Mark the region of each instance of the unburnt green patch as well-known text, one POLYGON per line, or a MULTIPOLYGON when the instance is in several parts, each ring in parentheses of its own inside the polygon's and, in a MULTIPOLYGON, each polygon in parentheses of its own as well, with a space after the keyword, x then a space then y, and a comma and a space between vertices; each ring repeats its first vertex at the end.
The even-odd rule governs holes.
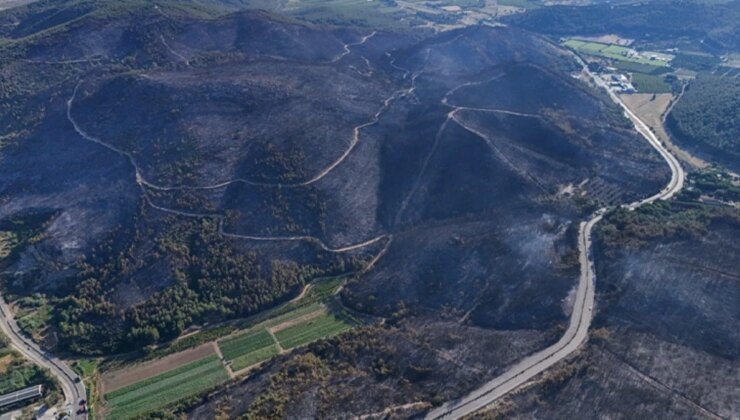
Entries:
POLYGON ((353 327, 353 324, 331 313, 328 313, 323 315, 287 328, 276 333, 276 337, 280 343, 285 348, 291 348, 307 344, 316 340, 333 336, 346 331, 353 327))
POLYGON ((276 344, 271 335, 264 329, 260 329, 256 331, 251 331, 219 342, 219 346, 225 358, 230 361, 232 370, 237 371, 268 359, 278 353, 276 344))
POLYGON ((113 419, 122 419, 135 418, 164 407, 179 400, 197 395, 228 380, 229 376, 217 356, 213 355, 145 380, 106 394, 108 413, 106 418, 113 419))
POLYGON ((337 305, 331 305, 331 300, 342 282, 342 278, 332 278, 319 281, 312 285, 302 298, 275 311, 268 317, 248 330, 226 338, 217 342, 225 360, 230 362, 232 371, 238 371, 269 359, 278 354, 279 345, 287 349, 302 345, 346 331, 360 322, 342 313, 342 308, 337 305), (276 331, 277 342, 267 330, 276 331), (327 305, 333 308, 327 310, 327 305))
POLYGON ((576 51, 587 54, 615 60, 657 67, 662 67, 668 64, 664 61, 649 58, 639 54, 635 54, 631 49, 617 45, 571 39, 564 41, 563 45, 576 51))

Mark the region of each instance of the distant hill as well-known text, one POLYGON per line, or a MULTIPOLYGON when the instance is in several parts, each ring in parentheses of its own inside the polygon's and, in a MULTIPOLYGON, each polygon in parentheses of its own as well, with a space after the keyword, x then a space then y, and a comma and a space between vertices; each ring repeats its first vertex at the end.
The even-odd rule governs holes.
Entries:
POLYGON ((740 47, 740 1, 717 2, 681 1, 657 0, 624 5, 603 4, 588 6, 558 6, 539 8, 523 14, 513 15, 503 19, 507 23, 537 32, 557 36, 615 34, 648 42, 664 42, 676 44, 689 39, 694 48, 705 49, 714 53, 737 51, 740 47))

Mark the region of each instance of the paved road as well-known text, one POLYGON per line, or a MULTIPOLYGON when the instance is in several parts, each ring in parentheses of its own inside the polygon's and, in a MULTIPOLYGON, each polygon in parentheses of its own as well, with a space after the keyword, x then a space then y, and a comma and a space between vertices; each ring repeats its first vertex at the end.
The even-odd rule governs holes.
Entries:
POLYGON ((637 117, 621 100, 616 94, 609 90, 604 81, 596 76, 589 72, 584 62, 579 59, 585 70, 598 85, 607 91, 612 100, 622 108, 629 119, 633 122, 636 129, 653 147, 663 158, 669 166, 672 174, 671 179, 664 189, 650 197, 624 206, 632 210, 642 205, 662 199, 668 199, 681 190, 685 181, 685 173, 676 157, 673 156, 644 122, 637 117))
MULTIPOLYGON (((603 218, 606 208, 601 208, 587 221, 581 223, 579 231, 579 257, 581 269, 574 307, 567 330, 557 343, 520 361, 505 372, 464 397, 448 402, 427 414, 427 419, 450 418, 459 418, 476 412, 525 383, 574 352, 586 340, 593 313, 595 278, 591 249, 592 228, 603 218)), ((665 188, 655 195, 639 201, 625 205, 630 211, 644 204, 671 197, 682 188, 685 178, 685 173, 675 157, 669 153, 644 122, 628 109, 618 96, 609 90, 603 81, 589 72, 584 62, 578 58, 586 72, 593 78, 597 85, 607 90, 612 100, 624 109, 626 115, 634 123, 637 130, 660 154, 666 161, 672 172, 671 180, 665 188)))
POLYGON ((25 357, 38 365, 48 369, 61 385, 65 399, 60 409, 71 411, 70 419, 84 419, 85 415, 79 416, 75 414, 78 408, 79 400, 87 398, 83 381, 76 382, 79 378, 77 374, 59 359, 41 349, 32 341, 23 335, 2 295, 0 295, 0 329, 10 340, 12 346, 25 357))

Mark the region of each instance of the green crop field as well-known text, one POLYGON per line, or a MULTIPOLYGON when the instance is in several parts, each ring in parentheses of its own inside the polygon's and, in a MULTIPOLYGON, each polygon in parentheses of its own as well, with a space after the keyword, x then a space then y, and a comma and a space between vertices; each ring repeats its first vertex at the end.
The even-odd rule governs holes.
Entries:
POLYGON ((574 39, 570 39, 562 44, 570 48, 592 54, 597 53, 604 48, 605 44, 601 44, 592 42, 582 41, 574 39))
MULTIPOLYGON (((338 277, 317 281, 300 301, 287 305, 280 310, 272 313, 270 317, 255 325, 250 329, 235 336, 226 338, 218 342, 219 347, 225 359, 231 362, 231 370, 237 371, 269 359, 279 353, 275 342, 266 329, 267 329, 317 311, 326 311, 325 305, 330 300, 342 282, 342 278, 338 277)), ((331 315, 324 314, 318 318, 312 321, 303 322, 287 329, 292 332, 287 336, 277 333, 285 337, 289 337, 285 348, 290 348, 347 330, 356 320, 344 322, 331 315), (305 329, 305 334, 298 334, 299 330, 305 329), (321 319, 319 326, 313 323, 321 319), (296 338, 291 337, 296 334, 296 338)))
POLYGON ((278 353, 275 341, 265 329, 247 332, 225 340, 218 343, 219 347, 224 355, 224 358, 232 362, 232 370, 236 371, 268 359, 278 353))
MULTIPOLYGON (((179 351, 197 344, 216 339, 225 360, 229 361, 231 370, 238 371, 269 359, 278 354, 277 344, 267 331, 267 329, 317 311, 327 312, 327 306, 331 307, 331 312, 342 313, 341 305, 332 305, 332 299, 343 280, 342 276, 316 280, 301 299, 261 313, 235 325, 229 325, 197 334, 181 341, 188 341, 187 345, 172 346, 165 352, 161 352, 157 357, 179 351), (234 333, 235 329, 242 330, 234 333), (218 340, 219 335, 224 338, 218 340)), ((301 323, 288 329, 308 327, 308 335, 297 344, 290 344, 287 348, 293 347, 347 330, 359 322, 346 314, 340 316, 344 321, 340 321, 333 316, 324 314, 320 319, 328 317, 337 321, 330 325, 326 325, 318 332, 312 322, 301 323)), ((198 361, 131 386, 139 387, 148 386, 149 382, 162 382, 170 376, 185 375, 188 370, 197 368, 198 361)), ((123 417, 123 410, 116 408, 125 402, 122 395, 126 389, 107 393, 108 406, 115 416, 123 417)), ((145 407, 148 411, 170 403, 166 401, 151 408, 145 407)), ((145 406, 145 402, 136 400, 137 404, 145 406)), ((157 401, 158 397, 152 399, 151 405, 157 401)), ((132 403, 125 403, 125 409, 129 409, 127 405, 132 403)))
POLYGON ((561 44, 572 49, 587 54, 627 62, 656 67, 664 67, 668 63, 658 60, 651 60, 650 58, 639 56, 629 56, 630 49, 622 46, 588 41, 584 41, 573 39, 569 39, 561 44))
POLYGON ((235 372, 269 359, 278 354, 278 351, 273 342, 273 345, 255 350, 233 359, 231 366, 232 370, 235 372))
POLYGON ((276 337, 280 343, 285 348, 291 348, 306 344, 319 339, 332 336, 348 330, 354 325, 337 318, 332 314, 326 314, 308 321, 298 324, 276 333, 276 337))
POLYGON ((106 418, 111 419, 125 419, 137 417, 152 411, 162 408, 179 400, 193 396, 228 380, 228 374, 217 356, 213 355, 186 365, 106 394, 105 398, 108 411, 106 418))
POLYGON ((621 46, 615 45, 608 45, 602 49, 601 52, 605 54, 615 55, 622 56, 627 55, 630 50, 627 48, 621 46))
POLYGON ((240 356, 265 347, 274 346, 274 341, 267 331, 261 328, 260 330, 248 332, 219 342, 219 346, 226 360, 232 360, 240 356))

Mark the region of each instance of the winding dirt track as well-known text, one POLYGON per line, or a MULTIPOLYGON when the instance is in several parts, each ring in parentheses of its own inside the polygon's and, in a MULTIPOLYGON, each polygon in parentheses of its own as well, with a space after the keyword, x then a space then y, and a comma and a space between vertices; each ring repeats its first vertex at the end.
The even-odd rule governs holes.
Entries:
MULTIPOLYGON (((595 274, 592 257, 591 242, 593 228, 603 217, 608 208, 601 208, 589 220, 580 224, 578 245, 581 269, 575 302, 568 327, 565 333, 557 343, 525 358, 509 368, 505 373, 495 378, 462 398, 448 402, 427 414, 426 419, 450 418, 455 419, 472 414, 522 385, 569 355, 588 339, 588 331, 593 314, 595 274)), ((627 209, 633 210, 642 205, 663 199, 669 199, 683 187, 685 176, 683 169, 674 156, 670 154, 642 120, 630 111, 617 95, 610 91, 603 81, 589 72, 585 62, 577 58, 584 70, 599 87, 606 89, 611 99, 624 110, 625 114, 634 124, 636 129, 666 161, 672 172, 671 179, 665 188, 654 195, 642 200, 624 205, 627 209)))
MULTIPOLYGON (((331 247, 318 238, 306 235, 288 236, 263 236, 232 233, 224 231, 224 215, 174 209, 155 204, 147 193, 147 189, 158 191, 202 190, 211 190, 224 188, 232 184, 241 183, 254 186, 284 188, 291 188, 307 186, 320 180, 329 174, 347 158, 355 148, 359 141, 362 129, 372 126, 378 123, 383 113, 387 111, 394 101, 413 95, 417 74, 413 75, 410 88, 394 91, 383 103, 368 122, 353 127, 353 135, 348 147, 337 159, 311 178, 297 183, 272 183, 251 181, 243 178, 236 178, 209 185, 199 186, 164 186, 148 181, 131 153, 116 147, 86 132, 73 117, 73 104, 82 83, 81 79, 75 87, 71 96, 68 100, 66 114, 68 119, 78 134, 85 139, 108 149, 126 158, 134 170, 135 180, 140 189, 146 202, 151 208, 163 212, 184 217, 201 218, 212 218, 218 220, 220 234, 228 238, 257 241, 305 241, 317 244, 325 251, 339 253, 353 251, 373 244, 381 240, 390 238, 390 234, 383 234, 356 244, 351 244, 335 247, 331 247)), ((327 63, 335 63, 352 52, 351 47, 361 45, 365 43, 378 33, 374 31, 356 42, 343 45, 343 52, 327 63)), ((165 47, 178 57, 186 60, 186 58, 172 50, 163 37, 160 37, 165 47)))
POLYGON ((353 43, 348 43, 343 45, 343 52, 338 55, 328 62, 331 63, 335 63, 339 61, 346 56, 351 53, 351 46, 357 46, 365 44, 366 42, 377 34, 377 31, 374 31, 369 34, 361 38, 359 42, 353 43))

